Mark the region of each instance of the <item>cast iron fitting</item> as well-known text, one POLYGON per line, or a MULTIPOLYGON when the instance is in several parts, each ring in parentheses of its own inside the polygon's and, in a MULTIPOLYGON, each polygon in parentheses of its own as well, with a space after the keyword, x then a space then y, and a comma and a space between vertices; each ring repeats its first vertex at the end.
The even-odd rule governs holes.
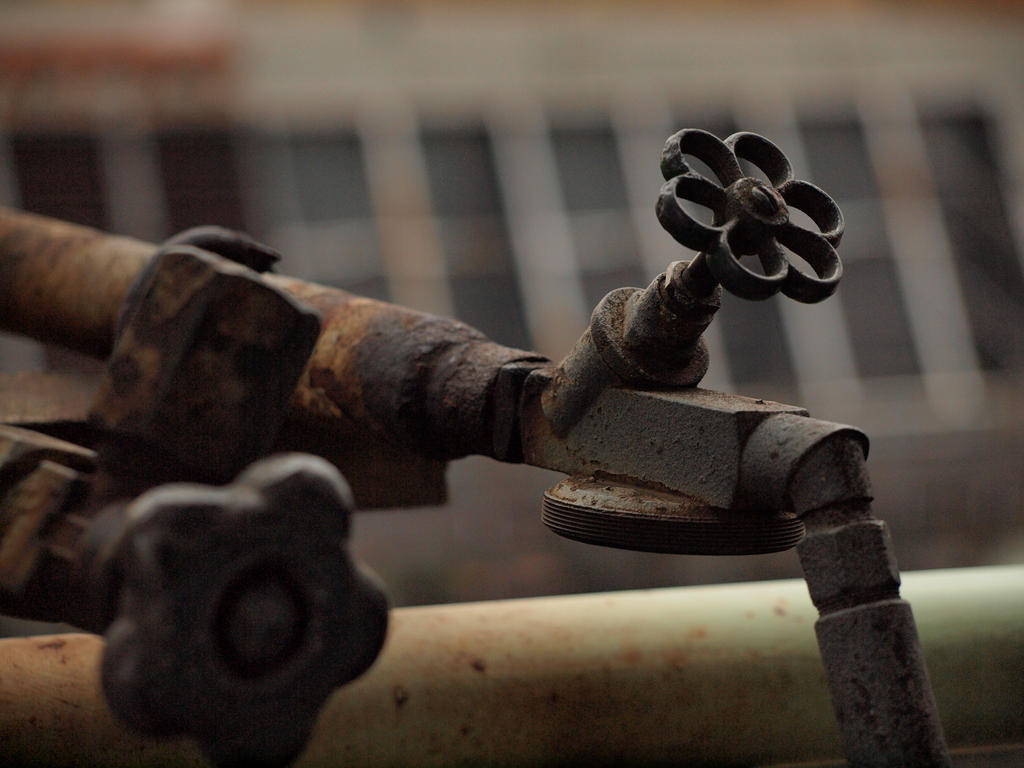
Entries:
POLYGON ((543 356, 493 343, 480 332, 462 322, 380 304, 376 312, 351 340, 352 381, 340 383, 335 370, 321 367, 315 357, 308 372, 310 383, 325 390, 340 405, 351 397, 344 388, 358 387, 361 404, 370 420, 378 425, 380 439, 398 441, 425 455, 448 460, 474 454, 493 456, 497 450, 521 454, 521 448, 507 444, 512 428, 508 420, 518 420, 519 389, 526 377, 509 376, 500 390, 497 385, 510 365, 538 366, 547 362, 543 356), (505 399, 498 403, 496 394, 505 399))
POLYGON ((593 311, 589 327, 555 372, 552 383, 542 400, 544 411, 556 434, 564 436, 578 420, 601 391, 608 386, 623 385, 640 388, 682 388, 696 386, 707 372, 709 356, 702 334, 721 305, 721 290, 717 285, 706 295, 691 294, 684 289, 670 290, 672 276, 686 268, 686 262, 674 262, 645 289, 622 288, 609 292, 593 311))
POLYGON ((869 447, 868 437, 856 427, 814 419, 809 416, 789 413, 777 413, 761 421, 748 438, 740 458, 739 505, 751 508, 769 508, 791 511, 801 515, 817 508, 871 498, 871 488, 865 465, 869 447))

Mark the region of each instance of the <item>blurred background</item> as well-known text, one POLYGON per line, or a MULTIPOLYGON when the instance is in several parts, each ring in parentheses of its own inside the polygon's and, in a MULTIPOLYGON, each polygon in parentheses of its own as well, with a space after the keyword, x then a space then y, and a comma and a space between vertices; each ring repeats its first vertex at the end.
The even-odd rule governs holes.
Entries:
MULTIPOLYGON (((280 271, 435 313, 458 316, 500 342, 562 358, 585 327, 592 308, 610 288, 646 285, 674 259, 690 257, 659 227, 654 215, 662 144, 679 127, 702 127, 723 137, 738 129, 762 132, 787 152, 797 172, 834 195, 846 215, 845 278, 834 300, 810 307, 779 298, 753 304, 728 297, 708 335, 713 360, 703 387, 804 405, 816 417, 858 425, 870 435, 876 514, 890 524, 903 570, 1024 561, 1024 9, 1011 3, 597 2, 532 3, 348 2, 7 2, 0 2, 0 203, 154 241, 207 222, 245 230, 287 255, 280 271)), ((795 553, 742 558, 685 557, 618 552, 560 540, 539 522, 541 493, 560 478, 551 472, 471 458, 450 465, 448 506, 362 513, 355 522, 355 552, 381 575, 398 605, 798 576, 795 553)), ((0 336, 0 370, 99 370, 100 364, 16 338, 0 336)))

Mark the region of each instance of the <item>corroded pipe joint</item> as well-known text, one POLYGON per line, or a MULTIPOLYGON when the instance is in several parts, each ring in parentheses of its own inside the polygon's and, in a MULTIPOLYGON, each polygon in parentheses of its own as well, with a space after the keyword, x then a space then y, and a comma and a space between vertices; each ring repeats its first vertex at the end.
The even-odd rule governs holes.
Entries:
POLYGON ((797 413, 777 413, 760 422, 750 434, 740 460, 740 505, 764 508, 785 509, 801 515, 820 507, 854 501, 871 501, 870 481, 865 466, 869 445, 868 437, 856 427, 815 419, 797 413))
POLYGON ((696 386, 706 373, 709 363, 708 351, 702 335, 721 305, 721 288, 716 286, 708 295, 689 291, 677 278, 688 262, 674 262, 645 289, 621 288, 608 293, 593 311, 589 327, 555 372, 551 385, 543 400, 545 413, 557 435, 565 435, 602 390, 609 386, 624 385, 642 388, 675 388, 696 386))
MULTIPOLYGON (((821 615, 814 626, 845 752, 851 765, 879 768, 898 766, 949 767, 950 759, 910 605, 900 598, 900 576, 887 526, 872 516, 870 486, 865 466, 866 444, 860 445, 855 433, 836 430, 817 439, 787 478, 786 495, 806 526, 806 536, 797 549, 811 599, 821 615)), ((786 453, 789 442, 800 442, 795 430, 777 430, 773 453, 786 453)))
POLYGON ((474 454, 502 457, 520 453, 517 422, 519 393, 529 370, 549 362, 543 355, 499 345, 464 323, 280 276, 268 276, 265 280, 317 308, 323 317, 323 331, 294 393, 292 405, 307 424, 334 424, 337 431, 357 433, 361 440, 374 440, 442 460, 474 454))

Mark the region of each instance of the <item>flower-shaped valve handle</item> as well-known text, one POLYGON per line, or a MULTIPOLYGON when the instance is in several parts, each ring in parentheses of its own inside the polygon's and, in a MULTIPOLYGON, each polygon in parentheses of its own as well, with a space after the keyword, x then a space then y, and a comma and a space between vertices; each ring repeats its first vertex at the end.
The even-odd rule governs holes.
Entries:
POLYGON ((718 283, 735 295, 748 299, 765 299, 779 292, 804 303, 821 302, 835 291, 842 274, 842 266, 836 250, 844 228, 842 213, 830 196, 809 182, 794 179, 790 162, 774 144, 756 133, 738 132, 723 141, 706 131, 685 128, 667 139, 660 168, 667 181, 661 189, 656 208, 659 222, 682 245, 701 252, 676 277, 692 295, 709 295, 718 283), (711 225, 699 222, 685 211, 680 199, 709 208, 714 215, 711 225), (804 211, 818 227, 817 233, 790 221, 789 207, 804 211), (718 183, 695 172, 686 162, 687 154, 702 161, 713 171, 718 183), (768 181, 744 175, 739 160, 750 162, 764 173, 768 181), (807 274, 788 260, 785 248, 798 256, 813 268, 814 274, 807 274), (764 274, 747 268, 739 257, 757 255, 764 274))

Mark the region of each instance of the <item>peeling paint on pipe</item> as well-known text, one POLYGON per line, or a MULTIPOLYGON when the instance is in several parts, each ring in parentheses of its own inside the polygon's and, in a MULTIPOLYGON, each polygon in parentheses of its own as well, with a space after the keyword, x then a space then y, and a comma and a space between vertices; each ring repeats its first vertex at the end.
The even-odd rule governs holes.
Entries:
MULTIPOLYGON (((629 764, 760 765, 842 757, 813 631, 816 614, 801 580, 600 594, 394 610, 392 633, 378 663, 366 676, 336 692, 322 711, 311 741, 297 765, 384 766, 610 764, 627 760, 629 764)), ((947 738, 952 747, 1021 744, 1024 734, 1024 566, 904 573, 904 594, 913 604, 947 738)), ((102 641, 92 636, 0 640, 0 758, 6 763, 101 765, 199 765, 197 752, 179 744, 155 746, 114 726, 100 696, 95 672, 102 641)))

